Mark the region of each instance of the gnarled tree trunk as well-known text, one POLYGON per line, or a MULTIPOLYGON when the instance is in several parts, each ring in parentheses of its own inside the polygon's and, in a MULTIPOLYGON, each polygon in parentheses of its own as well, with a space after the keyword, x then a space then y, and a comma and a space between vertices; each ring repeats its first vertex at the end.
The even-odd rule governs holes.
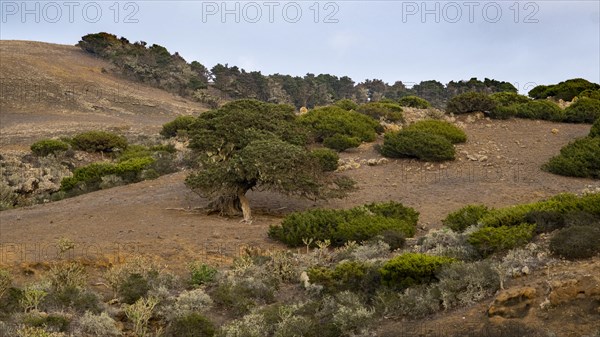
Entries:
POLYGON ((242 222, 251 223, 251 211, 250 204, 248 199, 245 195, 248 189, 240 189, 236 195, 231 195, 221 196, 215 200, 211 202, 208 206, 209 212, 215 212, 222 216, 243 216, 242 222))

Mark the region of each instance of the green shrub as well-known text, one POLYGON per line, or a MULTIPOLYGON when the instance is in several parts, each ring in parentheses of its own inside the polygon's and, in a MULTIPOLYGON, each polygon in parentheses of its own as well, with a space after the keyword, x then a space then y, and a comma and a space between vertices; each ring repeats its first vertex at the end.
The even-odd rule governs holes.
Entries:
POLYGON ((570 260, 590 258, 599 254, 600 250, 600 226, 596 224, 597 225, 581 226, 572 226, 561 230, 552 237, 549 247, 552 253, 556 255, 570 260))
POLYGON ((488 116, 493 119, 505 120, 514 117, 516 117, 518 104, 514 104, 516 105, 502 106, 497 106, 489 112, 488 116))
POLYGON ((51 332, 67 332, 69 328, 71 321, 68 317, 58 314, 43 314, 35 313, 25 316, 23 319, 23 323, 29 326, 34 327, 39 327, 51 332))
POLYGON ((525 215, 525 222, 534 224, 536 225, 535 232, 537 234, 544 233, 548 233, 566 226, 565 218, 565 214, 559 212, 553 211, 533 210, 525 215))
POLYGON ((469 236, 468 242, 476 248, 484 257, 494 253, 499 252, 506 251, 525 244, 531 240, 533 236, 535 228, 535 224, 529 224, 525 223, 520 225, 514 226, 486 227, 481 228, 469 236))
POLYGON ((571 101, 574 97, 587 90, 599 90, 600 85, 588 81, 580 78, 566 80, 566 81, 553 85, 546 86, 542 85, 534 87, 528 94, 531 97, 535 99, 545 99, 548 97, 552 97, 557 100, 561 99, 565 101, 571 101))
POLYGON ((443 266, 455 262, 452 258, 413 253, 406 253, 395 257, 385 263, 380 270, 381 277, 384 284, 391 287, 402 289, 421 284, 427 284, 437 280, 436 273, 443 266))
POLYGON ((285 217, 280 226, 270 226, 269 237, 283 242, 289 246, 296 247, 303 246, 306 240, 311 239, 315 242, 329 240, 333 246, 341 246, 350 241, 360 242, 368 240, 389 230, 399 231, 408 237, 414 235, 418 218, 418 212, 401 204, 393 202, 379 204, 375 203, 347 210, 316 209, 303 212, 293 213, 285 217))
POLYGON ((223 308, 231 310, 234 315, 238 316, 246 314, 253 308, 262 305, 273 303, 275 299, 274 292, 274 287, 265 283, 259 279, 253 278, 245 278, 247 279, 238 280, 234 283, 228 282, 221 283, 213 290, 212 297, 215 303, 223 308))
POLYGON ((585 137, 577 140, 567 145, 560 150, 560 155, 551 158, 548 163, 544 164, 542 168, 547 171, 558 175, 596 179, 600 178, 600 137, 585 137))
POLYGON ((60 289, 54 290, 50 293, 46 300, 47 305, 57 310, 74 310, 80 313, 88 311, 97 313, 100 312, 100 301, 97 295, 90 291, 72 286, 64 287, 60 289))
POLYGON ((356 148, 361 144, 361 140, 357 137, 350 137, 345 135, 339 134, 335 134, 334 136, 326 137, 323 141, 323 145, 328 148, 341 152, 347 149, 352 148, 356 148))
POLYGON ((181 317, 177 317, 171 322, 166 330, 166 336, 179 337, 211 337, 215 335, 215 327, 210 320, 198 313, 191 313, 181 317))
POLYGON ((424 132, 416 131, 402 131, 396 132, 386 133, 384 137, 384 144, 378 149, 383 156, 394 158, 416 158, 427 161, 443 161, 455 159, 455 150, 451 142, 444 137, 424 132))
POLYGON ((404 120, 402 107, 400 105, 393 103, 371 102, 364 104, 360 105, 356 110, 358 112, 369 116, 376 119, 384 119, 391 122, 401 122, 404 120))
POLYGON ((62 152, 69 149, 69 144, 66 143, 60 140, 48 139, 44 139, 46 140, 41 140, 36 142, 32 144, 30 148, 33 154, 40 157, 44 157, 50 154, 54 154, 58 152, 62 152))
POLYGON ((579 99, 564 110, 565 116, 565 121, 573 123, 592 123, 600 118, 600 100, 583 97, 579 99))
POLYGON ((593 99, 600 100, 600 89, 596 90, 589 89, 582 91, 578 96, 578 98, 584 98, 584 97, 593 99))
POLYGON ((346 261, 338 264, 332 269, 324 267, 312 267, 307 270, 307 274, 311 283, 321 285, 329 292, 339 292, 348 290, 356 292, 373 293, 379 288, 381 281, 378 268, 372 264, 361 261, 346 261))
POLYGON ((540 100, 536 101, 531 101, 527 103, 516 105, 516 117, 530 119, 537 119, 553 121, 560 121, 564 120, 565 116, 565 112, 555 103, 551 101, 545 100, 540 100))
POLYGON ((338 168, 339 156, 336 152, 329 149, 323 148, 319 148, 311 151, 311 155, 318 160, 321 165, 322 169, 326 172, 330 172, 334 171, 338 168))
POLYGON ((150 289, 149 281, 142 275, 138 273, 133 273, 129 275, 119 287, 118 292, 119 296, 122 298, 123 303, 134 304, 138 300, 143 297, 145 297, 150 289))
POLYGON ((500 106, 506 107, 511 105, 527 103, 531 101, 531 99, 525 96, 510 92, 497 92, 488 96, 496 102, 497 107, 500 106))
POLYGON ((166 138, 171 138, 177 136, 179 131, 184 131, 189 132, 191 128, 192 123, 196 120, 194 116, 177 116, 174 120, 163 125, 162 129, 159 134, 166 138))
POLYGON ((460 209, 447 215, 445 219, 441 221, 446 226, 456 232, 463 232, 467 228, 471 226, 477 225, 479 220, 484 216, 489 213, 488 207, 484 205, 468 205, 460 209))
POLYGON ((335 106, 328 106, 330 107, 317 108, 299 117, 299 122, 304 125, 308 126, 313 132, 317 140, 321 141, 326 138, 337 134, 358 138, 362 141, 369 142, 376 140, 376 131, 379 127, 379 123, 373 119, 360 113, 352 111, 347 111, 335 106))
POLYGON ((460 114, 475 112, 482 112, 489 111, 493 110, 497 103, 485 93, 473 92, 468 92, 456 96, 451 99, 447 104, 446 109, 447 113, 460 114))
POLYGON ((201 285, 213 282, 215 280, 218 270, 208 265, 198 262, 194 262, 189 265, 190 277, 190 283, 193 285, 201 285))
POLYGON ((398 100, 398 102, 400 106, 416 108, 423 109, 429 108, 431 105, 428 101, 424 99, 417 96, 413 96, 411 95, 409 96, 405 96, 398 100))
POLYGON ((404 232, 397 230, 384 230, 379 234, 377 238, 381 238, 381 242, 382 241, 388 244, 390 250, 393 251, 404 247, 406 240, 406 236, 404 232))
POLYGON ((342 99, 335 102, 334 105, 338 107, 348 111, 352 110, 356 110, 358 108, 358 104, 353 101, 350 99, 342 99))
POLYGON ((128 144, 126 139, 123 137, 109 132, 99 131, 90 131, 76 135, 72 140, 72 144, 75 149, 90 152, 112 152, 118 149, 125 150, 128 144))
POLYGON ((466 142, 467 138, 465 132, 461 129, 450 123, 444 121, 434 120, 423 120, 412 124, 405 128, 406 131, 417 131, 429 133, 445 137, 447 139, 454 144, 457 143, 462 143, 466 142))
POLYGON ((589 137, 600 137, 600 118, 598 118, 594 123, 592 126, 590 130, 589 137))

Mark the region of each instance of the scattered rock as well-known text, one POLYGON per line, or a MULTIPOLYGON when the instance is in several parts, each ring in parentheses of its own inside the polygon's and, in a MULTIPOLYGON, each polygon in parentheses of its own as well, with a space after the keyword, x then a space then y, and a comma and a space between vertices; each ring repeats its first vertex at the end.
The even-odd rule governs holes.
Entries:
POLYGON ((600 300, 600 277, 598 276, 586 275, 579 278, 563 280, 559 280, 550 282, 551 292, 549 296, 549 301, 553 306, 568 302, 580 298, 592 298, 600 300))
POLYGON ((550 131, 554 134, 558 134, 559 132, 559 130, 555 128, 554 128, 550 131))
POLYGON ((522 287, 518 288, 513 288, 503 291, 497 295, 494 301, 488 310, 488 317, 499 316, 506 318, 522 318, 526 316, 532 305, 533 299, 536 297, 537 293, 536 289, 532 287, 522 287))

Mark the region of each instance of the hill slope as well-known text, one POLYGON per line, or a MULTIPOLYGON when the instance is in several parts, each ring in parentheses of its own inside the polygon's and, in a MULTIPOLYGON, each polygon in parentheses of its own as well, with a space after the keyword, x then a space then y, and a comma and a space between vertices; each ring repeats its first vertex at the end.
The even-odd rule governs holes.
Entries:
POLYGON ((178 96, 113 75, 108 70, 113 66, 108 62, 83 52, 79 47, 26 41, 0 41, 0 131, 0 145, 21 148, 29 145, 33 140, 54 135, 63 135, 90 129, 116 129, 133 133, 156 132, 163 123, 173 119, 175 115, 196 113, 206 110, 203 105, 178 96))

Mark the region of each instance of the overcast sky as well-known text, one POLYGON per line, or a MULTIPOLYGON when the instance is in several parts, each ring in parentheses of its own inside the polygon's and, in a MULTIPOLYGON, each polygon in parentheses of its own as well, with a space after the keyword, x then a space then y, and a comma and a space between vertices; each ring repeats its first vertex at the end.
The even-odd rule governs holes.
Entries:
POLYGON ((189 62, 196 60, 210 68, 217 63, 241 66, 247 70, 259 70, 264 74, 278 73, 296 75, 328 73, 340 76, 348 75, 358 82, 368 78, 378 78, 390 83, 400 80, 407 84, 433 79, 446 83, 451 80, 487 77, 510 82, 526 93, 534 84, 550 84, 571 78, 580 77, 600 83, 600 1, 395 1, 258 1, 254 2, 220 1, 55 1, 0 1, 1 19, 0 39, 32 40, 73 45, 85 34, 103 31, 126 37, 132 42, 141 40, 162 45, 172 52, 178 51, 189 62))

